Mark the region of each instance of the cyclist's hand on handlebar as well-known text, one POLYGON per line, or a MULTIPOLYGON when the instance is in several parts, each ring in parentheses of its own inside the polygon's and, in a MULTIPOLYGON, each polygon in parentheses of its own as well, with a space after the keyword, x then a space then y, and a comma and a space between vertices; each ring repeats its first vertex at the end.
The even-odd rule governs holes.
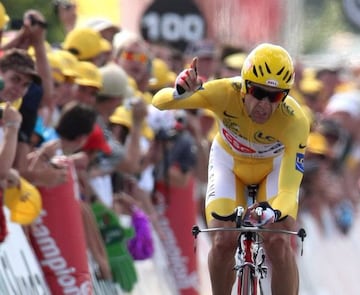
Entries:
POLYGON ((174 97, 177 98, 182 98, 190 95, 194 92, 198 90, 202 87, 202 80, 198 77, 197 64, 197 57, 195 57, 192 61, 189 68, 183 70, 177 77, 175 83, 175 88, 174 97))
POLYGON ((280 218, 281 214, 279 210, 274 210, 270 205, 268 202, 262 202, 249 206, 245 214, 244 221, 246 223, 252 224, 250 225, 254 226, 262 226, 267 224, 276 222, 279 218, 280 218))

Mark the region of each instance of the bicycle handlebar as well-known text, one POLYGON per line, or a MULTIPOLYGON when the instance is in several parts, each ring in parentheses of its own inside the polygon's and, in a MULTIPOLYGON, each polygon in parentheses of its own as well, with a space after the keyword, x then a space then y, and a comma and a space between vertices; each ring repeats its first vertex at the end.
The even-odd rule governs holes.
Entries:
POLYGON ((299 237, 302 241, 304 240, 306 236, 306 232, 304 228, 300 228, 298 231, 294 231, 279 229, 271 229, 258 227, 254 227, 244 226, 239 228, 233 227, 225 228, 227 227, 214 228, 210 228, 200 229, 198 225, 194 225, 192 229, 192 233, 195 238, 196 238, 199 233, 202 232, 229 231, 246 232, 255 232, 257 233, 262 232, 283 233, 281 234, 295 235, 299 237))
POLYGON ((216 219, 223 221, 228 221, 235 222, 236 226, 236 228, 240 228, 243 225, 245 225, 243 221, 243 216, 245 209, 242 207, 240 206, 236 208, 232 214, 228 215, 220 215, 215 212, 211 212, 212 216, 216 219))
POLYGON ((202 232, 227 231, 250 232, 266 232, 279 233, 298 236, 301 240, 303 242, 306 236, 306 232, 304 228, 301 228, 297 231, 292 231, 280 229, 271 229, 259 227, 255 227, 243 222, 242 216, 245 210, 244 208, 239 206, 234 211, 234 212, 228 215, 220 215, 215 212, 211 212, 212 216, 216 219, 222 221, 230 221, 236 223, 236 227, 222 228, 214 228, 200 229, 197 225, 193 226, 192 231, 193 236, 196 238, 199 233, 202 232))
MULTIPOLYGON (((250 232, 255 233, 267 232, 270 233, 278 233, 292 235, 296 236, 295 235, 301 239, 301 245, 303 245, 304 240, 306 236, 306 232, 304 228, 301 228, 297 231, 292 231, 280 229, 272 229, 257 227, 241 226, 243 227, 232 227, 210 228, 200 229, 199 226, 195 225, 192 228, 192 234, 196 240, 199 233, 204 232, 226 231, 236 231, 240 233, 250 232)), ((301 246, 301 257, 303 254, 303 246, 301 246)))
POLYGON ((237 214, 237 212, 234 212, 229 215, 220 215, 215 212, 211 212, 211 215, 216 219, 222 221, 230 221, 235 222, 237 214))

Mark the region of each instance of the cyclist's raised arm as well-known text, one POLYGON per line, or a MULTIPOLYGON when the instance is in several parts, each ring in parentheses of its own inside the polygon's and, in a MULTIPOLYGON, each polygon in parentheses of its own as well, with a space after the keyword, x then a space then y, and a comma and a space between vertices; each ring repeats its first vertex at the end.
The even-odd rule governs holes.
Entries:
POLYGON ((231 79, 220 79, 207 82, 203 85, 199 83, 194 82, 197 76, 193 77, 193 73, 183 80, 183 76, 186 76, 188 72, 194 73, 194 69, 186 69, 178 75, 174 87, 170 89, 170 87, 162 89, 153 96, 152 104, 159 109, 188 109, 205 108, 214 111, 221 108, 225 101, 229 97, 230 92, 234 92, 231 79), (178 92, 176 85, 180 85, 184 86, 188 84, 187 88, 184 88, 185 92, 180 95, 178 92), (186 83, 190 78, 191 82, 186 83))
POLYGON ((157 109, 194 109, 201 108, 208 109, 214 112, 222 114, 223 111, 230 102, 233 103, 234 101, 240 94, 234 84, 239 84, 238 79, 234 80, 234 79, 223 78, 209 81, 203 84, 202 88, 196 91, 190 96, 180 99, 174 98, 174 94, 175 88, 165 88, 156 93, 153 97, 152 103, 157 109))

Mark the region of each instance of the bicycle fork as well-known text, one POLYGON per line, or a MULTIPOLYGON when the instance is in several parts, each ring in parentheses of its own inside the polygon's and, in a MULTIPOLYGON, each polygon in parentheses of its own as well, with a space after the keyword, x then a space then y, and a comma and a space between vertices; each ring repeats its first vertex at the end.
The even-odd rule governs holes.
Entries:
POLYGON ((252 233, 244 233, 244 235, 240 235, 239 237, 236 262, 234 269, 237 273, 238 279, 238 294, 244 294, 244 290, 247 290, 248 294, 258 294, 258 288, 260 288, 260 294, 262 294, 260 279, 263 279, 267 277, 268 268, 265 265, 265 254, 263 249, 260 245, 257 240, 257 235, 252 233), (249 290, 251 287, 251 291, 249 290))

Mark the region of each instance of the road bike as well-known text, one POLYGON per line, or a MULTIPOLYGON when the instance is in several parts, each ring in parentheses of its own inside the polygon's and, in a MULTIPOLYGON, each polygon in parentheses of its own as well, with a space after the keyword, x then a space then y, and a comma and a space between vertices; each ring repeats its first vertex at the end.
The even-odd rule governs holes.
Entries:
MULTIPOLYGON (((265 232, 286 234, 296 236, 300 238, 302 244, 306 236, 306 231, 302 228, 297 231, 292 231, 276 229, 270 229, 252 226, 244 220, 245 209, 239 205, 232 214, 225 216, 218 215, 216 212, 212 212, 212 216, 216 219, 223 221, 231 221, 235 223, 235 227, 207 228, 201 229, 196 225, 193 226, 192 233, 195 239, 196 239, 199 233, 204 232, 227 231, 234 231, 239 232, 237 240, 238 245, 235 255, 235 264, 233 269, 237 274, 236 279, 237 277, 237 295, 252 295, 265 294, 260 281, 267 277, 268 269, 265 262, 266 254, 262 244, 263 240, 261 234, 265 232)), ((253 185, 248 187, 248 195, 252 200, 254 204, 257 190, 257 186, 253 185)), ((260 219, 262 213, 262 208, 258 207, 256 212, 260 219)), ((301 243, 301 256, 303 251, 301 243)))

